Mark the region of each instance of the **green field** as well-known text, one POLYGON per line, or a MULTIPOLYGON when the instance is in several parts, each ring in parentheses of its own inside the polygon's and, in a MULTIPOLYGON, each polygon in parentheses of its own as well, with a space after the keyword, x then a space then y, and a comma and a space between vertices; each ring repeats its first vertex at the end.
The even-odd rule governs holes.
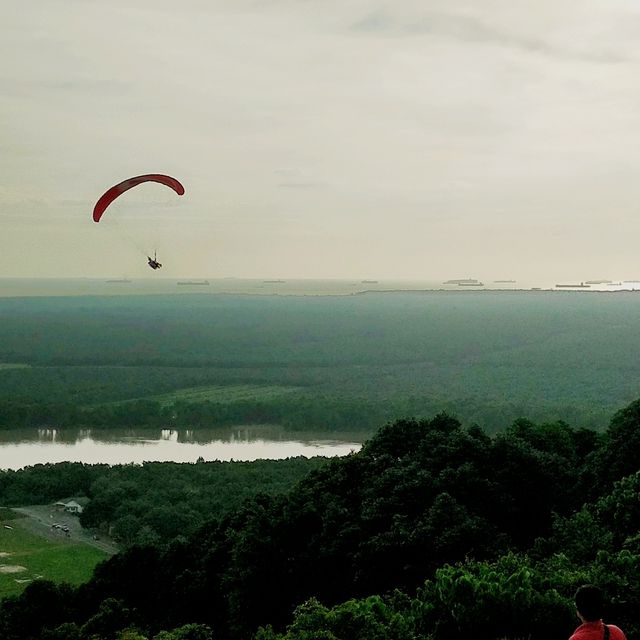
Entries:
POLYGON ((170 406, 177 401, 194 402, 200 402, 207 401, 219 403, 231 403, 239 401, 253 400, 257 401, 271 399, 298 392, 300 388, 272 385, 212 385, 180 389, 166 394, 146 396, 145 399, 156 401, 163 407, 170 406))
MULTIPOLYGON (((56 582, 67 582, 73 584, 79 584, 89 579, 96 564, 110 556, 106 553, 85 544, 66 541, 48 540, 29 531, 25 526, 22 518, 7 520, 8 510, 2 509, 0 525, 0 598, 19 593, 34 579, 44 579, 56 582), (8 530, 5 525, 12 526, 8 530)), ((11 512, 11 517, 17 515, 11 512)))

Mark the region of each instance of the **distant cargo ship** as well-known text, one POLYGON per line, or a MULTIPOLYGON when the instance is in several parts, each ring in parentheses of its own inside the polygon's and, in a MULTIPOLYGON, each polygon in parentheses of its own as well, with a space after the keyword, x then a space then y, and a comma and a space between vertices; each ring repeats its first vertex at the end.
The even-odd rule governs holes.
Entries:
POLYGON ((208 280, 190 280, 188 281, 179 281, 178 280, 177 285, 208 285, 210 284, 208 280))
POLYGON ((591 285, 582 282, 579 284, 555 284, 556 288, 590 288, 591 285))
POLYGON ((612 281, 608 279, 601 279, 599 280, 588 280, 584 283, 590 285, 608 284, 612 284, 612 281))
POLYGON ((451 279, 453 280, 448 280, 443 283, 444 284, 455 284, 459 285, 464 284, 473 284, 478 282, 478 280, 476 279, 451 279))
POLYGON ((607 286, 621 286, 622 284, 622 282, 609 282, 608 281, 607 286))
POLYGON ((476 281, 472 281, 474 282, 460 282, 459 281, 458 286, 484 286, 484 283, 476 281))

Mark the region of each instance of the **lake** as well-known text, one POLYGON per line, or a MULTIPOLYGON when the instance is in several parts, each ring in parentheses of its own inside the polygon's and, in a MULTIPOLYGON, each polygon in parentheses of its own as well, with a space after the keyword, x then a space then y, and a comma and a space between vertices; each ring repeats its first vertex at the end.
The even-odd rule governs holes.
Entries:
POLYGON ((151 431, 121 430, 68 430, 50 429, 6 430, 0 432, 0 469, 17 469, 38 464, 70 461, 91 464, 105 463, 110 465, 156 461, 195 462, 201 457, 206 461, 216 460, 227 461, 249 461, 259 459, 281 459, 298 456, 343 456, 359 449, 366 436, 362 433, 336 434, 325 432, 290 432, 276 426, 239 426, 221 429, 160 429, 151 431))

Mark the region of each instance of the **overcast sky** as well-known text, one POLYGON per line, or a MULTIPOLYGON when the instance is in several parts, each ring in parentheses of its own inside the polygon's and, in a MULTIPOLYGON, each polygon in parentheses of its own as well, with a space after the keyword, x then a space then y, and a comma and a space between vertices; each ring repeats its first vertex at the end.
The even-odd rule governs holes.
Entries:
POLYGON ((165 276, 357 278, 362 277, 422 279, 460 277, 559 278, 640 278, 640 0, 395 0, 225 0, 4 0, 0 30, 0 276, 150 276, 143 253, 157 247, 165 276), (182 198, 159 184, 145 185, 122 196, 96 225, 90 218, 94 203, 109 186, 129 176, 152 172, 169 173, 183 182, 186 192, 182 198))

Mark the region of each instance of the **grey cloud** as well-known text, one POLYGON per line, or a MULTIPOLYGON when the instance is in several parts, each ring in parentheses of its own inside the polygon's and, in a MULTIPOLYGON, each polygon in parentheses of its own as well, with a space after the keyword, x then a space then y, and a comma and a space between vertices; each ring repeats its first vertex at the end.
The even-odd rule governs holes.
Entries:
POLYGON ((72 21, 58 11, 65 2, 34 0, 5 15, 0 26, 0 50, 11 63, 0 70, 0 157, 3 179, 0 189, 1 265, 3 272, 27 275, 100 274, 136 253, 112 233, 121 224, 146 238, 154 234, 195 274, 215 255, 214 272, 259 276, 268 272, 300 277, 344 276, 369 270, 425 276, 436 270, 462 270, 509 258, 530 275, 543 269, 593 269, 593 256, 581 246, 552 245, 541 268, 535 251, 552 237, 557 219, 579 230, 592 252, 600 242, 603 272, 630 271, 636 262, 634 205, 640 192, 632 173, 640 158, 636 79, 640 27, 627 0, 587 3, 580 0, 543 0, 537 3, 514 3, 509 0, 408 0, 399 4, 383 0, 318 0, 210 1, 116 0, 110 3, 77 0, 72 21), (188 192, 183 199, 162 188, 129 193, 102 227, 90 220, 94 201, 118 179, 155 169, 182 177, 188 192), (597 63, 619 61, 623 55, 632 62, 614 67, 597 63), (55 264, 42 265, 43 251, 55 264))
POLYGON ((293 167, 281 167, 273 170, 274 174, 283 178, 281 179, 298 180, 304 176, 304 173, 300 169, 293 167))
POLYGON ((327 184, 320 182, 284 182, 278 184, 278 188, 303 189, 311 189, 324 188, 327 184))
POLYGON ((120 99, 131 91, 133 83, 125 82, 118 80, 96 80, 91 78, 59 81, 47 79, 31 79, 27 80, 20 78, 0 77, 0 81, 3 96, 28 97, 44 93, 50 97, 54 96, 77 95, 108 96, 116 96, 120 99))
POLYGON ((29 83, 30 86, 37 86, 46 89, 65 91, 72 91, 82 89, 112 91, 122 91, 133 86, 133 82, 125 82, 118 80, 98 80, 90 78, 60 81, 50 80, 44 80, 29 83))
POLYGON ((85 207, 90 204, 87 200, 69 199, 63 199, 59 201, 59 205, 66 207, 85 207))
POLYGON ((613 64, 627 61, 626 57, 612 51, 585 51, 556 45, 543 39, 501 29, 473 16, 438 12, 432 12, 414 21, 400 21, 381 11, 371 12, 351 25, 351 30, 357 32, 395 35, 424 35, 443 36, 462 41, 502 46, 545 56, 596 63, 613 64))
POLYGON ((351 29, 355 31, 366 32, 383 32, 393 30, 396 26, 390 16, 386 15, 382 12, 376 11, 365 16, 351 25, 351 29))

